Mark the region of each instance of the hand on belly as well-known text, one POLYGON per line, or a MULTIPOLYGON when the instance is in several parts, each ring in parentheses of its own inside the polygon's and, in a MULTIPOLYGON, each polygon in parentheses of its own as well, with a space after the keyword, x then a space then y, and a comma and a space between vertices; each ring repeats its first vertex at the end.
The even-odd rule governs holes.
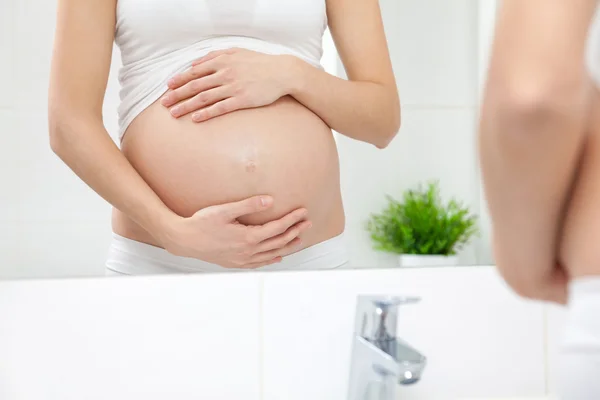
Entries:
POLYGON ((169 110, 173 116, 177 118, 193 112, 192 119, 196 122, 200 122, 241 109, 254 108, 269 105, 284 96, 286 84, 292 79, 289 75, 290 67, 287 62, 291 56, 271 55, 240 48, 232 48, 212 52, 194 62, 190 69, 172 78, 169 82, 169 91, 162 97, 161 104, 166 107, 173 107, 169 110))
POLYGON ((272 205, 273 199, 268 196, 257 196, 239 202, 207 207, 186 218, 181 218, 170 225, 169 231, 163 240, 164 247, 171 253, 179 256, 196 258, 225 267, 250 269, 280 262, 283 256, 290 254, 301 246, 300 233, 311 227, 312 223, 306 220, 307 209, 298 209, 278 219, 261 226, 247 227, 237 222, 237 218, 267 209, 272 205))

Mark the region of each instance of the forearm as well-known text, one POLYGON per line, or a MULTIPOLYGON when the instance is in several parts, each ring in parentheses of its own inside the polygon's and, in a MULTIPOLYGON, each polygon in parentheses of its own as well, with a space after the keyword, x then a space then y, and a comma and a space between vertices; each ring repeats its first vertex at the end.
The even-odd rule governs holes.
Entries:
POLYGON ((164 239, 161 235, 167 235, 166 228, 171 220, 177 217, 160 199, 135 170, 108 135, 101 122, 95 118, 70 118, 50 117, 50 136, 51 146, 54 152, 89 186, 112 205, 124 213, 150 233, 160 241, 164 239))
POLYGON ((397 91, 382 84, 373 82, 345 80, 330 74, 296 58, 288 59, 290 65, 287 90, 289 94, 320 117, 327 124, 334 130, 351 138, 370 143, 380 148, 386 147, 400 129, 400 105, 397 91))
POLYGON ((565 208, 578 164, 587 114, 587 86, 583 81, 565 91, 535 95, 512 92, 492 83, 488 89, 488 95, 482 111, 479 143, 482 172, 486 197, 493 224, 493 235, 497 267, 510 285, 520 294, 530 297, 539 297, 539 293, 556 278, 557 258, 557 246, 565 208))

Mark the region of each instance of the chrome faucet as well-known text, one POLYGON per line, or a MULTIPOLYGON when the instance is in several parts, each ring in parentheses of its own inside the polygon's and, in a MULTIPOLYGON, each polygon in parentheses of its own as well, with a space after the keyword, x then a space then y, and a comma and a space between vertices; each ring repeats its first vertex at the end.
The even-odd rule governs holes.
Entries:
POLYGON ((397 400, 397 384, 406 385, 418 382, 426 364, 426 358, 404 341, 396 336, 399 305, 412 304, 418 302, 420 298, 410 297, 378 296, 359 296, 357 304, 349 386, 348 400, 397 400))

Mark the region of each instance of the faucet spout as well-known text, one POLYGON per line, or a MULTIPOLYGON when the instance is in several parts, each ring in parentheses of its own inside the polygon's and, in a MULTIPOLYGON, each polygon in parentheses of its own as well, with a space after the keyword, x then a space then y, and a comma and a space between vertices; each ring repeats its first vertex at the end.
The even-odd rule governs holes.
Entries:
POLYGON ((395 400, 397 384, 406 385, 415 383, 419 381, 426 364, 426 358, 405 341, 397 337, 396 333, 397 325, 397 307, 402 304, 416 303, 419 299, 384 296, 363 296, 358 299, 356 320, 353 347, 348 400, 395 400))
POLYGON ((398 376, 398 383, 402 385, 407 385, 415 383, 421 379, 421 375, 426 365, 426 357, 407 343, 401 339, 397 338, 395 340, 396 344, 395 348, 396 360, 399 365, 400 369, 398 376))

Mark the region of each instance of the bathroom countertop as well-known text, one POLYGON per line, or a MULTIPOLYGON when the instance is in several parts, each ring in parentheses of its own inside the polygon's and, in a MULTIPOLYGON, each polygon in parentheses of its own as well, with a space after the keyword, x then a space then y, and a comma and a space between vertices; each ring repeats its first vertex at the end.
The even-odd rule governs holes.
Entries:
POLYGON ((497 398, 480 398, 482 397, 474 398, 462 398, 459 400, 557 400, 553 397, 549 397, 545 396, 543 397, 513 397, 507 398, 509 397, 497 398))

